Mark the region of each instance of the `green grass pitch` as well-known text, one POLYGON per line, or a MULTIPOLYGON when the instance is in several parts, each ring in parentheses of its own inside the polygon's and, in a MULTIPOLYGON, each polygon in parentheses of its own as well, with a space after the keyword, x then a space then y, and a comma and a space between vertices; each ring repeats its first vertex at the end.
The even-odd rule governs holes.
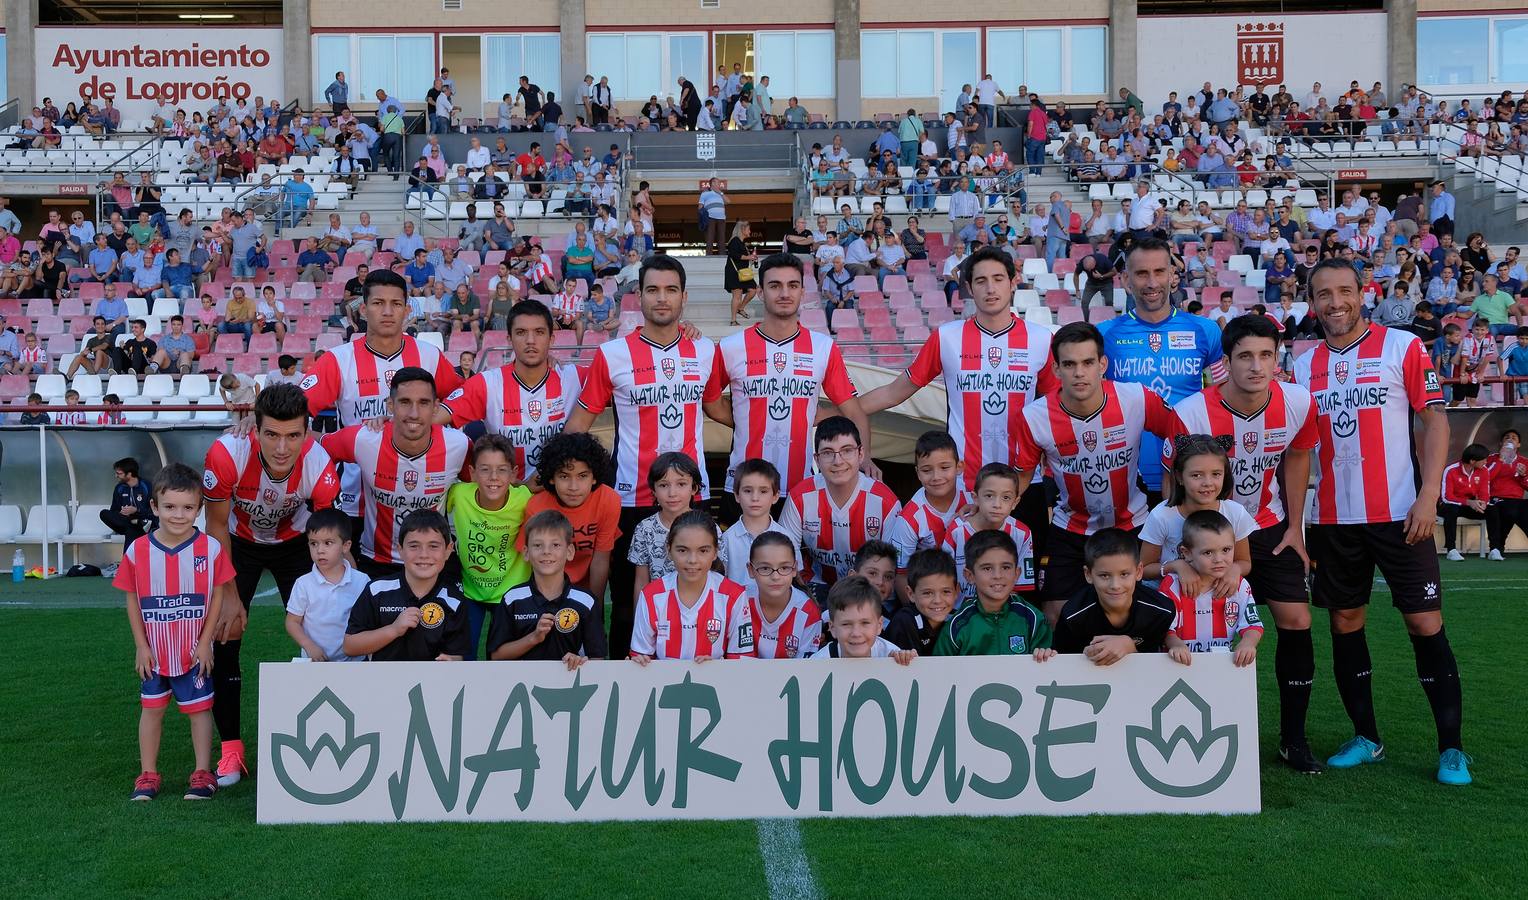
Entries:
MULTIPOLYGON (((5 836, 0 862, 0 894, 9 897, 433 897, 490 895, 528 897, 770 896, 769 878, 754 822, 257 827, 254 784, 248 780, 204 804, 179 800, 192 760, 184 719, 168 716, 161 761, 166 791, 149 805, 126 801, 136 770, 136 704, 132 648, 119 596, 100 579, 0 584, 0 632, 5 638, 0 687, 0 814, 5 836)), ((1389 757, 1384 764, 1311 778, 1288 773, 1276 763, 1277 701, 1272 670, 1274 633, 1263 643, 1260 677, 1264 813, 1249 817, 926 818, 802 821, 801 840, 818 897, 1188 896, 1355 897, 1523 896, 1528 842, 1528 729, 1520 639, 1528 628, 1528 561, 1445 564, 1446 619, 1464 683, 1466 749, 1475 757, 1475 785, 1460 789, 1435 784, 1435 734, 1402 625, 1378 584, 1369 628, 1379 718, 1389 757)), ((291 656, 274 597, 259 600, 244 649, 246 734, 255 732, 256 662, 291 656)), ((1327 639, 1317 634, 1318 675, 1309 731, 1318 753, 1329 753, 1351 733, 1329 675, 1327 639)))

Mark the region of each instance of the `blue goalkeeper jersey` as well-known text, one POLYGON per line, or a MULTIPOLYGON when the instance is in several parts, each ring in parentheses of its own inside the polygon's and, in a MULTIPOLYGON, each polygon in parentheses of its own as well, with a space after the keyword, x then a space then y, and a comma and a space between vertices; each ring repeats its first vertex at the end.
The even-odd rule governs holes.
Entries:
MULTIPOLYGON (((1133 311, 1099 323, 1108 362, 1106 377, 1117 382, 1132 382, 1142 384, 1160 396, 1170 407, 1204 389, 1207 370, 1221 370, 1223 353, 1219 327, 1211 320, 1175 309, 1160 323, 1149 324, 1138 319, 1133 311)), ((1142 438, 1138 472, 1148 489, 1160 492, 1162 483, 1161 440, 1148 432, 1142 438)))

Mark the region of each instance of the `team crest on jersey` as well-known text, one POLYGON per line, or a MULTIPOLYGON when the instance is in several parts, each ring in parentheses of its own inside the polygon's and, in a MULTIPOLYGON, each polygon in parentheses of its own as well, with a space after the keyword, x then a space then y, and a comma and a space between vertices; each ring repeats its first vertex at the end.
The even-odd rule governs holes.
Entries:
POLYGON ((438 603, 431 601, 420 607, 420 625, 429 629, 434 629, 440 627, 444 620, 445 616, 444 608, 438 603))
POLYGON ((274 505, 277 501, 278 497, 276 491, 272 488, 266 488, 262 495, 262 501, 267 505, 274 505))
POLYGON ((865 519, 865 526, 867 534, 873 536, 879 536, 882 525, 882 521, 880 517, 870 516, 865 519))
POLYGON ((1001 348, 994 346, 987 349, 987 359, 988 363, 991 367, 996 368, 1000 366, 1002 361, 1003 353, 1001 348))
POLYGON ((799 655, 800 641, 795 634, 785 636, 784 644, 787 654, 792 657, 799 655))
POLYGON ((408 470, 403 474, 402 482, 405 490, 412 491, 417 488, 419 479, 419 473, 414 470, 408 470))
POLYGON ((396 370, 387 370, 383 376, 383 385, 390 388, 396 372, 396 370))
POLYGON ((1010 652, 1017 654, 1023 654, 1025 651, 1025 637, 1021 635, 1010 635, 1009 642, 1010 652))
POLYGON ((1244 450, 1248 453, 1254 452, 1258 443, 1258 434, 1253 431, 1247 431, 1242 434, 1241 441, 1244 450))
POLYGON ((527 402, 526 412, 532 421, 539 421, 542 411, 542 402, 538 399, 533 399, 527 402))
POLYGON ((204 555, 198 555, 193 557, 193 565, 194 571, 198 574, 203 574, 207 572, 208 566, 208 557, 204 555))
POLYGON ((1223 615, 1228 631, 1234 628, 1240 612, 1240 603, 1228 600, 1225 605, 1223 615))
POLYGON ((661 369, 665 378, 671 380, 675 377, 676 367, 675 361, 671 358, 666 357, 661 360, 661 369))
POLYGON ((1162 345, 1162 339, 1160 333, 1154 332, 1148 335, 1147 342, 1150 349, 1153 353, 1160 352, 1162 345))
POLYGON ((707 620, 705 628, 708 640, 714 643, 720 638, 722 631, 722 623, 720 619, 712 618, 707 620))
POLYGON ((787 361, 787 355, 782 351, 776 351, 772 357, 772 363, 774 368, 777 373, 783 373, 786 367, 787 361))
POLYGON ((1098 441, 1096 432, 1090 430, 1083 432, 1082 441, 1085 451, 1092 452, 1096 449, 1098 441))
POLYGON ((578 611, 570 607, 564 607, 558 611, 555 617, 555 625, 560 633, 569 633, 578 627, 580 620, 580 615, 578 611))
POLYGON ((1334 367, 1334 374, 1339 383, 1346 383, 1349 373, 1349 365, 1347 360, 1339 360, 1334 367))

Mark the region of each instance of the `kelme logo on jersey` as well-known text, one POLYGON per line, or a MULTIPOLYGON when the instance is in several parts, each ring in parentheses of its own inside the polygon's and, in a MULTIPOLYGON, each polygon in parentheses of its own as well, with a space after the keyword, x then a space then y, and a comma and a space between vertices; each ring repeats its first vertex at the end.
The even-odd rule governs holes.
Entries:
POLYGON ((662 372, 665 378, 671 380, 674 378, 676 371, 676 366, 675 362, 672 358, 666 357, 662 359, 660 364, 662 372))

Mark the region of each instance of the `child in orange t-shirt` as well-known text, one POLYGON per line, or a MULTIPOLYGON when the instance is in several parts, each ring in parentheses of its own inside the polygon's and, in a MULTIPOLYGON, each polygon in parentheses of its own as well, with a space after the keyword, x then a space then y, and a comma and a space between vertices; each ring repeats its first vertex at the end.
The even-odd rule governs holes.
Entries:
MULTIPOLYGON (((575 556, 565 569, 572 583, 587 591, 603 607, 610 570, 611 553, 620 531, 618 524, 621 510, 620 496, 610 487, 602 483, 610 465, 610 454, 598 440, 588 433, 563 433, 551 437, 543 446, 537 465, 538 475, 545 490, 539 492, 527 503, 526 520, 540 511, 554 509, 566 516, 574 527, 575 556)), ((518 547, 523 553, 525 536, 522 530, 518 547)))

